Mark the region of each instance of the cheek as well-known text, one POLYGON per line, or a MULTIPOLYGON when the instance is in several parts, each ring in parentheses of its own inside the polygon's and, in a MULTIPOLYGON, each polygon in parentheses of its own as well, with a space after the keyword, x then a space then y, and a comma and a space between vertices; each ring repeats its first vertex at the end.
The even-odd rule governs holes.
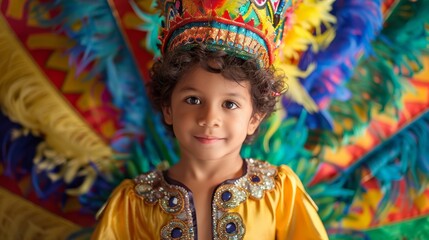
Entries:
POLYGON ((235 130, 238 134, 246 136, 247 135, 250 128, 252 128, 251 123, 250 117, 246 116, 242 116, 245 114, 238 116, 234 119, 231 119, 230 121, 231 125, 230 123, 231 128, 235 130))

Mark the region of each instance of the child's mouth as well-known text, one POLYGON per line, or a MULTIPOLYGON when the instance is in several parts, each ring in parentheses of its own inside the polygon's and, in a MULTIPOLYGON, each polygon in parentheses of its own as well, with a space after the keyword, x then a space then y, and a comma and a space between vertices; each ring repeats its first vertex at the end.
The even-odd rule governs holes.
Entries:
POLYGON ((204 136, 195 136, 196 139, 200 142, 204 144, 209 144, 217 142, 223 140, 223 138, 212 137, 204 136))

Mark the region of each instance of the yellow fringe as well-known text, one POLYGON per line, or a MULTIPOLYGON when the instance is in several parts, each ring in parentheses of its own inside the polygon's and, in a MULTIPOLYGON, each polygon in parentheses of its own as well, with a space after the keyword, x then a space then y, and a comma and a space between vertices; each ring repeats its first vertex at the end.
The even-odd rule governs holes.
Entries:
POLYGON ((304 78, 310 74, 314 70, 315 64, 310 64, 306 71, 302 71, 295 65, 279 64, 279 69, 282 69, 285 73, 287 77, 286 82, 288 89, 285 94, 289 98, 298 103, 302 105, 309 113, 318 112, 318 107, 304 87, 300 84, 299 78, 304 78))
MULTIPOLYGON (((36 135, 43 134, 47 145, 65 160, 61 163, 70 168, 64 175, 65 179, 68 183, 75 176, 89 176, 85 184, 90 184, 95 175, 94 171, 87 167, 90 161, 95 162, 100 165, 105 165, 107 160, 112 158, 113 151, 84 121, 55 88, 43 74, 20 44, 13 34, 3 16, 0 14, 0 67, 0 106, 2 111, 12 120, 19 123, 36 135)), ((82 193, 89 186, 81 186, 80 190, 74 192, 75 194, 82 193)), ((40 169, 44 169, 43 165, 40 169)))
POLYGON ((18 239, 33 240, 37 240, 42 239, 47 240, 66 239, 67 236, 81 229, 81 227, 63 218, 59 217, 16 195, 0 187, 0 239, 5 240, 14 240, 18 239))
POLYGON ((321 41, 325 41, 324 35, 332 41, 334 32, 328 31, 322 34, 321 31, 321 26, 325 26, 327 29, 331 29, 336 20, 335 16, 331 15, 332 5, 335 0, 304 0, 298 7, 295 12, 293 18, 293 22, 291 30, 285 35, 280 48, 282 52, 282 56, 281 62, 286 62, 290 63, 290 60, 294 61, 298 59, 301 52, 306 51, 309 45, 312 45, 314 51, 318 51, 321 41), (314 31, 316 34, 312 35, 314 31))
POLYGON ((330 14, 334 0, 305 0, 299 4, 294 14, 292 27, 289 32, 285 35, 281 45, 278 50, 275 65, 278 69, 282 69, 285 73, 287 77, 287 85, 289 85, 289 90, 286 94, 293 100, 303 106, 308 112, 317 112, 318 108, 316 104, 309 94, 301 85, 298 78, 306 76, 314 70, 315 66, 311 64, 306 71, 302 71, 295 65, 299 62, 300 54, 308 49, 308 46, 311 46, 313 51, 317 52, 320 49, 328 46, 335 36, 335 32, 332 27, 336 20, 334 16, 330 14), (321 26, 325 26, 327 30, 322 35, 321 30, 321 26))

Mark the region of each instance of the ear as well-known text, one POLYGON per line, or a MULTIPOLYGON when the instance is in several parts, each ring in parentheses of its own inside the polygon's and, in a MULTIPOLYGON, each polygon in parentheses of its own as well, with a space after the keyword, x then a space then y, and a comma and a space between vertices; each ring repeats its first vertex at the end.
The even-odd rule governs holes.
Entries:
POLYGON ((162 109, 162 111, 165 123, 168 125, 172 125, 173 123, 172 111, 171 106, 163 106, 162 109))
POLYGON ((251 117, 251 118, 248 125, 247 134, 250 135, 254 134, 254 133, 260 124, 261 122, 264 118, 266 114, 256 113, 251 117))

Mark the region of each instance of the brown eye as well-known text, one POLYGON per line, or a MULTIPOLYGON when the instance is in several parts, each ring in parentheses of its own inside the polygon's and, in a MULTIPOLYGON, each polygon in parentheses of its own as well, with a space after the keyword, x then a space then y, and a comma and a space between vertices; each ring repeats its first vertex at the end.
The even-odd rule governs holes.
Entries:
POLYGON ((232 109, 230 110, 238 108, 237 104, 231 101, 226 101, 223 103, 223 107, 227 108, 228 109, 232 109))
POLYGON ((196 105, 201 104, 201 100, 196 97, 189 97, 185 99, 185 102, 192 105, 196 105))

